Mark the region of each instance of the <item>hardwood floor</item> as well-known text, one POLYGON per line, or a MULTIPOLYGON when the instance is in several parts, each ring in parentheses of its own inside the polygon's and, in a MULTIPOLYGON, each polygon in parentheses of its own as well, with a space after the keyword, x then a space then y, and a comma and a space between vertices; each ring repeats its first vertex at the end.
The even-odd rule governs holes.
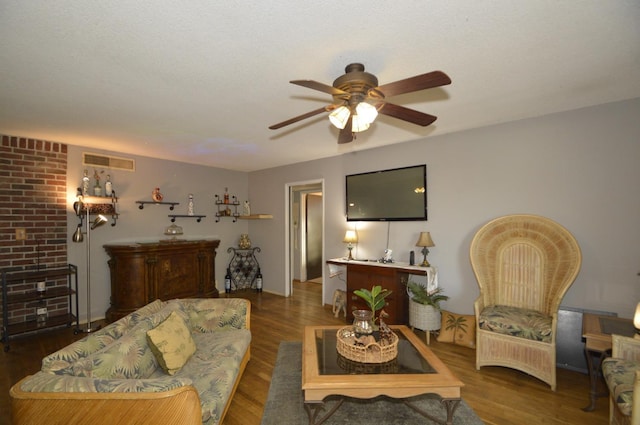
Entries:
MULTIPOLYGON (((596 410, 587 414, 580 409, 588 404, 588 376, 563 369, 558 369, 558 389, 553 393, 546 384, 518 371, 497 367, 486 367, 479 371, 475 371, 475 353, 473 349, 438 342, 432 337, 430 347, 465 384, 462 393, 463 398, 478 414, 487 425, 576 424, 608 424, 608 399, 602 398, 598 399, 596 410)), ((266 293, 258 294, 247 292, 234 295, 252 300, 251 326, 252 334, 251 352, 252 356, 240 383, 224 422, 225 425, 259 425, 280 341, 301 341, 304 326, 310 324, 343 324, 344 318, 335 319, 330 308, 321 306, 321 284, 295 282, 293 297, 286 298, 266 293)), ((0 354, 0 423, 9 425, 10 400, 8 395, 9 387, 26 375, 39 370, 42 357, 68 344, 81 336, 74 336, 70 329, 63 329, 58 331, 12 340, 10 352, 0 354)), ((415 331, 424 340, 424 332, 415 331)))

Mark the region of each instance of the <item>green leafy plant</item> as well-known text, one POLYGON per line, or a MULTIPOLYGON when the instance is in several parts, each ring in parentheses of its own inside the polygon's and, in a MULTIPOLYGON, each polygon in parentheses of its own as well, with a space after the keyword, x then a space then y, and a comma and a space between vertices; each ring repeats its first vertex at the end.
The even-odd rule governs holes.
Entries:
POLYGON ((371 310, 373 314, 375 323, 376 317, 376 311, 381 310, 386 304, 386 299, 392 292, 391 290, 383 289, 378 285, 374 285, 371 290, 366 289, 362 288, 354 291, 354 294, 362 298, 371 310))
POLYGON ((430 292, 426 290, 428 289, 424 286, 415 282, 409 281, 407 285, 410 292, 411 300, 415 302, 420 304, 432 306, 440 311, 440 302, 445 301, 449 299, 449 297, 443 294, 443 288, 437 288, 430 292))

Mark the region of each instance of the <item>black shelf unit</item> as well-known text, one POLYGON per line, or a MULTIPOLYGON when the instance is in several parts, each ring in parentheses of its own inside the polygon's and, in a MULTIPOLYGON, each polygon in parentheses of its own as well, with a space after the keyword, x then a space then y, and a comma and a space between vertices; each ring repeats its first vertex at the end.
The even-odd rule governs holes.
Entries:
POLYGON ((256 278, 260 265, 254 253, 262 251, 259 247, 255 247, 244 249, 231 247, 227 249, 227 253, 234 253, 228 265, 228 270, 230 271, 231 283, 231 291, 250 289, 258 289, 256 286, 256 278))
POLYGON ((181 204, 178 202, 173 202, 157 201, 159 202, 153 201, 135 201, 137 205, 138 204, 139 204, 138 208, 142 210, 143 208, 144 210, 144 206, 149 204, 152 205, 169 205, 169 210, 173 211, 175 206, 181 204))
POLYGON ((39 269, 15 269, 2 271, 2 292, 3 320, 1 341, 4 345, 5 353, 10 349, 9 340, 17 335, 54 328, 61 326, 70 326, 75 322, 75 332, 79 332, 79 318, 72 313, 72 306, 75 305, 75 313, 79 311, 78 296, 78 281, 77 266, 70 264, 66 265, 39 269), (39 306, 46 306, 46 300, 68 297, 67 313, 49 316, 43 321, 38 321, 35 312, 39 306), (9 313, 12 306, 27 304, 27 308, 34 308, 33 318, 22 322, 14 323, 9 323, 9 313), (37 291, 37 282, 56 281, 66 277, 67 286, 59 285, 47 288, 43 291, 37 291), (28 290, 17 292, 9 292, 10 286, 18 284, 32 284, 28 290), (37 306, 29 306, 32 302, 37 306))
POLYGON ((201 222, 201 219, 206 217, 206 215, 189 215, 175 214, 171 214, 167 216, 171 218, 171 220, 169 221, 174 222, 176 221, 176 218, 194 218, 198 221, 196 222, 201 222))
POLYGON ((222 200, 219 195, 215 194, 215 204, 217 207, 217 211, 215 214, 216 218, 216 222, 219 222, 221 218, 232 218, 234 223, 235 223, 240 215, 237 210, 237 209, 240 204, 235 195, 232 195, 228 201, 224 203, 224 197, 222 200))

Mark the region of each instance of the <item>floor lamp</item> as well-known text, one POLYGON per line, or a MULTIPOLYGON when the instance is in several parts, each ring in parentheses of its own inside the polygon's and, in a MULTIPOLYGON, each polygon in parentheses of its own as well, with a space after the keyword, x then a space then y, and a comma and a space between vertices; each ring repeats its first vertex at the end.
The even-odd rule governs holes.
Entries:
MULTIPOLYGON (((86 259, 87 289, 87 327, 83 332, 90 333, 101 328, 100 327, 92 328, 91 317, 91 285, 90 280, 91 264, 91 247, 90 238, 91 230, 93 230, 107 222, 108 220, 104 215, 100 214, 95 218, 93 222, 90 222, 90 205, 84 205, 86 225, 86 229, 85 233, 87 238, 86 245, 87 259, 86 259)), ((82 220, 78 227, 72 238, 72 242, 83 242, 82 226, 82 220)), ((83 208, 83 203, 81 201, 74 203, 74 207, 76 214, 80 215, 83 208)))

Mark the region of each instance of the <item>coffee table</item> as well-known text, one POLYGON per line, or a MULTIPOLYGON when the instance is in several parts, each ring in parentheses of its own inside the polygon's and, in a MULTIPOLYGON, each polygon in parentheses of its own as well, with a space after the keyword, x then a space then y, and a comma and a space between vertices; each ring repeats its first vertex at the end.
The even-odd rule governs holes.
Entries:
POLYGON ((341 356, 336 350, 336 333, 342 326, 307 326, 304 331, 302 369, 302 388, 304 395, 304 401, 310 425, 321 424, 337 410, 346 397, 369 399, 382 395, 397 399, 402 399, 412 409, 435 422, 445 425, 452 425, 454 413, 461 399, 460 391, 464 384, 454 376, 444 364, 406 325, 391 326, 399 338, 397 358, 390 362, 379 364, 366 364, 351 361, 341 356), (447 414, 447 421, 442 421, 419 409, 404 399, 423 394, 438 394, 447 414), (331 395, 343 396, 339 402, 323 416, 319 418, 325 398, 331 395))

